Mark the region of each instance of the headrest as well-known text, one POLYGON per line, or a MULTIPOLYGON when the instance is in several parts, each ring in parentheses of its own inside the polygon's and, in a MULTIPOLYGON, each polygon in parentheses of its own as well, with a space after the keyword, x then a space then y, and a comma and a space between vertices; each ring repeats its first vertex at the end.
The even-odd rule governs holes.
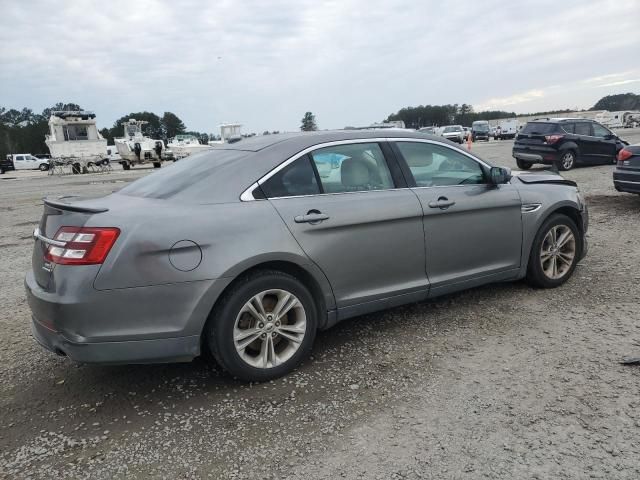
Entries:
POLYGON ((349 158, 342 161, 341 166, 341 183, 346 188, 350 188, 361 187, 372 183, 372 167, 369 162, 363 159, 355 158, 349 158))
POLYGON ((406 161, 409 167, 427 167, 433 164, 433 153, 427 149, 420 145, 415 145, 407 144, 402 146, 402 154, 406 161))

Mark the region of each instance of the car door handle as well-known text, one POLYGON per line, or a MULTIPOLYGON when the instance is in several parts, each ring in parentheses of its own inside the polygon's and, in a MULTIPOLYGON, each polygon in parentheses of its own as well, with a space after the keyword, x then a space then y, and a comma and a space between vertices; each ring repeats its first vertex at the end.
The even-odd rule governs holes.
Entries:
POLYGON ((330 218, 329 216, 318 211, 310 211, 305 215, 299 215, 294 217, 295 223, 307 223, 314 224, 319 223, 330 218))
POLYGON ((436 201, 429 202, 428 206, 431 208, 435 208, 446 209, 450 207, 451 206, 455 205, 456 201, 451 201, 446 197, 439 197, 437 201, 436 201))

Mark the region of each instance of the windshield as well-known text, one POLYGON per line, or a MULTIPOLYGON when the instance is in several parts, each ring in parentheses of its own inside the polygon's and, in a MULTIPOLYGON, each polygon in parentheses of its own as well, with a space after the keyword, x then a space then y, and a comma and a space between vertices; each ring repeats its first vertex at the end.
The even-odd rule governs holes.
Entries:
POLYGON ((444 132, 445 133, 458 132, 462 130, 461 127, 452 126, 450 127, 445 127, 444 132))
POLYGON ((526 134, 536 134, 545 135, 554 132, 557 124, 553 123, 535 122, 528 122, 522 130, 521 133, 526 134))
POLYGON ((144 177, 121 189, 118 193, 131 196, 161 199, 166 199, 179 196, 183 198, 195 199, 200 203, 207 203, 215 188, 215 177, 218 172, 233 167, 233 163, 243 157, 248 156, 248 152, 240 150, 214 150, 197 155, 193 155, 144 177))
POLYGON ((489 131, 489 125, 487 124, 480 124, 476 125, 473 125, 472 129, 476 131, 485 132, 489 131))

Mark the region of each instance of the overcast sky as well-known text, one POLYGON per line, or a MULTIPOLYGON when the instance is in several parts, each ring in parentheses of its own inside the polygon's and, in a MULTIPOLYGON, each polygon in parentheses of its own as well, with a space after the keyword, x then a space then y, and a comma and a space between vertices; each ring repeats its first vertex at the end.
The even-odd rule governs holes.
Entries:
POLYGON ((520 1, 442 1, 344 0, 324 2, 318 0, 88 1, 0 0, 0 106, 11 108, 29 107, 37 111, 58 101, 73 102, 96 112, 99 126, 109 126, 120 116, 140 110, 177 113, 190 129, 216 133, 218 123, 236 121, 245 124, 244 131, 297 130, 305 110, 314 112, 320 128, 368 125, 405 106, 425 104, 470 103, 477 109, 503 109, 519 113, 564 108, 589 108, 603 95, 630 91, 640 93, 640 0, 520 1))

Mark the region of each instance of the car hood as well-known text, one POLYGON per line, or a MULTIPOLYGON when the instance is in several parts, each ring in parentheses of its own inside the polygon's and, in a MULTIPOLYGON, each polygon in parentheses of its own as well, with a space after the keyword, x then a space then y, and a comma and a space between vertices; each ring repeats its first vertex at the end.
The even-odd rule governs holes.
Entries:
POLYGON ((556 173, 550 172, 539 173, 537 172, 525 172, 515 171, 512 172, 513 178, 525 184, 559 184, 564 185, 577 186, 576 182, 567 179, 556 173))

